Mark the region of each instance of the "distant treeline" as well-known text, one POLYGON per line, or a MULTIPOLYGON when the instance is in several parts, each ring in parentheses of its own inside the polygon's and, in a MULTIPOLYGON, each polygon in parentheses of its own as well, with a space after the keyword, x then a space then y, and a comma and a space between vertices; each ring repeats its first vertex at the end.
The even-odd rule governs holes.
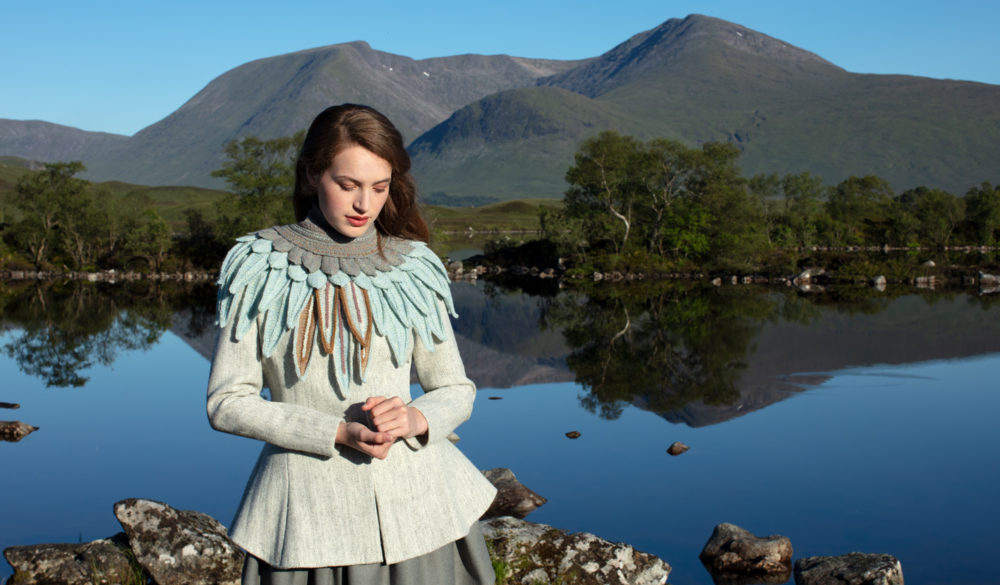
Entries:
POLYGON ((734 144, 711 142, 694 149, 675 141, 660 139, 644 142, 613 132, 605 132, 582 143, 566 176, 568 186, 562 210, 543 216, 543 232, 561 257, 600 267, 632 266, 713 268, 752 271, 782 252, 820 247, 917 247, 937 249, 955 245, 996 246, 1000 237, 1000 188, 986 183, 970 188, 963 198, 939 189, 919 187, 896 194, 885 180, 874 176, 850 177, 831 187, 807 172, 799 174, 742 176, 738 164, 741 152, 734 144))
MULTIPOLYGON (((986 183, 971 188, 962 196, 922 186, 896 194, 885 180, 874 176, 850 177, 831 187, 809 173, 744 177, 739 169, 740 150, 732 144, 709 142, 696 149, 665 138, 645 142, 613 132, 604 132, 582 143, 566 175, 567 189, 561 209, 542 212, 541 221, 546 247, 578 267, 641 270, 712 269, 753 270, 773 262, 776 256, 815 247, 889 247, 941 249, 946 246, 996 246, 1000 240, 1000 188, 986 183)), ((294 158, 303 137, 299 135, 269 140, 247 137, 226 146, 227 162, 213 174, 226 180, 233 194, 216 204, 212 218, 193 208, 184 211, 185 229, 175 234, 148 198, 112 196, 107 190, 76 177, 84 168, 80 162, 51 163, 21 176, 0 207, 0 268, 26 267, 75 269, 215 270, 234 238, 265 226, 294 221, 290 201, 294 177, 294 158)))
POLYGON ((184 228, 177 234, 160 214, 151 198, 133 195, 115 196, 106 189, 77 177, 85 168, 81 162, 46 163, 41 170, 25 173, 2 201, 0 209, 0 268, 66 269, 80 271, 111 269, 162 271, 215 270, 236 237, 269 225, 294 222, 290 200, 293 177, 292 159, 302 139, 300 135, 264 141, 252 137, 230 143, 226 149, 229 161, 214 174, 226 179, 233 191, 229 197, 217 203, 211 219, 197 209, 184 210, 184 228))

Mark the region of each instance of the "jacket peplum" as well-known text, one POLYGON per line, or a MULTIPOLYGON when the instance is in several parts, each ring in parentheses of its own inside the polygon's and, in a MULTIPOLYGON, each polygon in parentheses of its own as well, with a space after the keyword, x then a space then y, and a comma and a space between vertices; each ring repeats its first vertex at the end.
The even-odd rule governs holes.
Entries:
POLYGON ((219 332, 208 385, 207 412, 212 428, 265 442, 230 528, 230 537, 249 553, 277 568, 305 568, 375 563, 391 564, 422 555, 465 536, 492 501, 497 491, 447 437, 470 416, 476 389, 465 373, 448 315, 454 311, 443 265, 423 243, 384 237, 380 254, 374 229, 351 241, 330 229, 315 211, 301 223, 272 228, 241 238, 228 255, 220 275, 219 332), (334 442, 340 422, 369 422, 360 407, 371 396, 397 397, 420 410, 429 423, 426 435, 397 441, 383 461, 334 442), (413 399, 410 390, 412 364, 424 393, 413 399), (269 388, 270 400, 261 394, 269 388))

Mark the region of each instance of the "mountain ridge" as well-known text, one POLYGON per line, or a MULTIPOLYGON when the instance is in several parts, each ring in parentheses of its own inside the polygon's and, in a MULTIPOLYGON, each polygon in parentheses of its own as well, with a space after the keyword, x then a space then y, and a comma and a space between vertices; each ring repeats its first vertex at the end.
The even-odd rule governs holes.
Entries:
POLYGON ((374 50, 364 40, 329 45, 251 61, 221 74, 169 116, 130 137, 98 139, 84 134, 66 140, 79 146, 47 152, 41 140, 30 149, 10 137, 9 121, 0 120, 0 153, 52 161, 76 152, 89 168, 88 179, 112 178, 147 184, 188 184, 220 188, 221 182, 208 174, 222 163, 225 143, 249 133, 264 138, 289 135, 305 126, 326 105, 348 101, 370 103, 395 121, 407 139, 422 192, 496 198, 561 197, 564 174, 580 141, 606 128, 646 138, 667 137, 696 146, 711 140, 731 141, 742 149, 745 173, 796 173, 808 170, 832 184, 853 175, 876 174, 900 190, 920 184, 961 192, 984 180, 998 181, 995 161, 1000 159, 1000 86, 916 77, 850 73, 815 54, 734 23, 693 14, 641 32, 596 57, 572 62, 507 56, 460 55, 419 60, 374 50))
MULTIPOLYGON (((419 60, 374 50, 363 40, 309 49, 251 61, 220 74, 166 118, 143 129, 125 141, 86 155, 87 177, 97 179, 114 178, 153 185, 181 183, 221 188, 222 180, 210 177, 211 171, 222 166, 224 144, 247 134, 267 138, 289 135, 307 126, 317 112, 333 103, 360 102, 374 106, 391 118, 410 140, 447 117, 456 108, 501 89, 531 85, 537 77, 561 71, 577 62, 504 56, 462 55, 419 60)), ((7 153, 24 156, 25 150, 2 148, 7 153)))
MULTIPOLYGON (((577 141, 605 129, 624 131, 643 139, 666 137, 696 146, 708 141, 731 141, 743 150, 742 165, 746 174, 811 172, 834 184, 852 175, 878 174, 899 190, 921 185, 962 193, 980 181, 998 179, 995 161, 1000 159, 1000 86, 923 78, 850 73, 807 51, 726 21, 695 15, 682 20, 672 19, 656 28, 638 34, 595 59, 560 74, 538 80, 539 86, 560 87, 590 98, 595 111, 628 113, 628 121, 617 125, 597 124, 576 135, 577 141)), ((529 190, 474 180, 492 167, 536 168, 530 145, 512 154, 512 143, 493 141, 427 144, 433 138, 469 134, 460 130, 435 128, 410 145, 415 168, 429 174, 434 189, 454 196, 492 195, 499 198, 559 196, 565 188, 561 175, 550 171, 529 190), (461 161, 449 152, 464 153, 461 161)), ((550 153, 551 167, 569 168, 575 149, 566 147, 550 153)), ((574 116, 542 105, 554 126, 574 116)), ((533 114, 530 102, 546 100, 526 92, 521 109, 533 114)), ((486 127, 508 124, 510 120, 485 118, 476 122, 486 127)), ((441 125, 457 125, 462 119, 452 116, 441 125)))

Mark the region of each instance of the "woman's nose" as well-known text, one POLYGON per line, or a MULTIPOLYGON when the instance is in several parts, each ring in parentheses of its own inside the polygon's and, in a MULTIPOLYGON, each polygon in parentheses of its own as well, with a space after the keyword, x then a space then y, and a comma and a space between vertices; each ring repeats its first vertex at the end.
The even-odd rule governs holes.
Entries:
POLYGON ((358 194, 355 198, 354 203, 354 209, 357 211, 362 213, 367 211, 369 207, 371 198, 371 194, 369 190, 365 188, 358 188, 358 194))

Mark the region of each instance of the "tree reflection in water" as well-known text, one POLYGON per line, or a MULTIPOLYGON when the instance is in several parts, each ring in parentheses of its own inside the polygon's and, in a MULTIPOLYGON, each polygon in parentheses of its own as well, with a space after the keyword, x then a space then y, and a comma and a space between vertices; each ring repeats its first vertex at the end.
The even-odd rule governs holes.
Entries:
MULTIPOLYGON (((616 285, 592 285, 585 291, 562 291, 543 302, 542 325, 561 329, 570 352, 565 361, 586 393, 580 398, 583 406, 605 418, 615 419, 629 403, 663 414, 678 411, 696 402, 711 406, 731 406, 748 400, 747 389, 768 379, 776 391, 785 392, 798 388, 775 378, 829 370, 875 362, 897 363, 964 356, 996 351, 996 320, 976 311, 963 311, 954 303, 964 298, 987 313, 1000 305, 1000 295, 972 297, 962 289, 925 290, 899 286, 883 293, 867 286, 841 286, 821 292, 803 292, 791 287, 713 286, 707 284, 659 281, 616 285), (763 329, 774 325, 766 350, 758 345, 763 329), (793 337, 776 343, 775 330, 793 337), (946 339, 963 340, 958 344, 941 343, 946 339), (915 316, 901 307, 918 311, 915 316)), ((760 395, 749 399, 757 408, 774 400, 760 395)))
POLYGON ((618 418, 625 404, 641 399, 649 409, 659 412, 675 410, 697 400, 713 405, 730 404, 740 398, 736 383, 745 366, 747 353, 764 322, 772 317, 779 305, 758 290, 745 287, 690 286, 673 282, 660 282, 623 287, 615 286, 595 287, 586 294, 569 293, 553 298, 546 308, 544 318, 548 324, 561 328, 571 349, 566 361, 588 394, 580 399, 587 409, 609 419, 618 418))
POLYGON ((23 372, 43 379, 48 387, 82 387, 88 380, 85 371, 95 365, 111 365, 120 351, 149 349, 158 342, 163 332, 171 326, 174 312, 182 308, 192 309, 188 330, 197 330, 210 324, 214 307, 214 286, 143 282, 120 285, 95 284, 77 281, 63 282, 7 282, 0 286, 0 310, 5 328, 20 328, 20 332, 3 346, 5 353, 14 359, 23 372))

